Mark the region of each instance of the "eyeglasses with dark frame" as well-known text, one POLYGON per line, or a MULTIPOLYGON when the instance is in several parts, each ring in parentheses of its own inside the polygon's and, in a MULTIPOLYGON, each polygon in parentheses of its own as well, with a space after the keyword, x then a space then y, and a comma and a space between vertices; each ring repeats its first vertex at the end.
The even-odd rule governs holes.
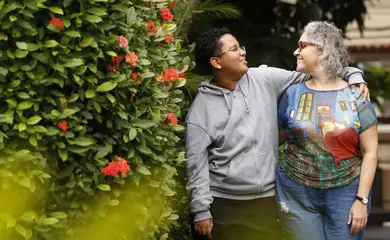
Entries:
POLYGON ((318 46, 315 44, 310 42, 304 41, 299 41, 298 44, 298 52, 299 52, 303 51, 301 50, 307 47, 308 46, 318 46))
POLYGON ((231 52, 229 51, 236 52, 240 49, 246 52, 245 46, 235 46, 233 47, 227 51, 224 52, 215 56, 216 57, 220 57, 226 53, 231 52))

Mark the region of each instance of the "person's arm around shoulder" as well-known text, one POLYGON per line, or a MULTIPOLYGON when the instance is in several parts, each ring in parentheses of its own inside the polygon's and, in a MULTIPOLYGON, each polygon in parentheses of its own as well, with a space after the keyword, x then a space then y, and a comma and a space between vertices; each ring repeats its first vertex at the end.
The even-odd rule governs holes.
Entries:
POLYGON ((211 236, 211 231, 213 226, 211 213, 209 209, 213 199, 210 190, 209 172, 208 153, 208 147, 211 143, 211 139, 205 130, 198 125, 187 122, 186 129, 186 145, 187 167, 187 190, 190 197, 190 210, 192 214, 194 214, 195 229, 198 233, 211 236))
MULTIPOLYGON (((363 102, 358 108, 358 114, 361 126, 359 136, 360 148, 363 155, 358 191, 356 196, 363 197, 369 197, 370 190, 374 179, 377 166, 378 136, 377 123, 378 123, 374 108, 370 102, 363 102)), ((367 205, 356 199, 350 210, 348 224, 351 224, 351 233, 357 233, 360 231, 366 226, 368 214, 367 211, 367 205)), ((362 100, 358 100, 358 102, 362 102, 362 100)))
MULTIPOLYGON (((290 86, 294 84, 306 81, 310 79, 310 75, 300 72, 294 71, 290 71, 283 69, 272 67, 268 67, 263 65, 259 67, 267 68, 268 72, 268 79, 276 93, 278 98, 279 98, 284 91, 290 86)), ((343 72, 344 78, 348 80, 350 86, 359 85, 360 89, 359 96, 364 93, 365 99, 368 97, 368 89, 363 78, 363 73, 360 69, 352 67, 346 67, 343 72)))

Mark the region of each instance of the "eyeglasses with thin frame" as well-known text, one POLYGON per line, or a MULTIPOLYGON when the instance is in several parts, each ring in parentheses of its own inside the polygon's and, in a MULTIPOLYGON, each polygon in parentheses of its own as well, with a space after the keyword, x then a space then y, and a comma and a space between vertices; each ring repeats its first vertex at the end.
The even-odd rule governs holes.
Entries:
POLYGON ((305 48, 308 46, 318 46, 315 44, 310 42, 304 41, 299 41, 298 44, 298 52, 300 52, 305 48))
POLYGON ((233 47, 227 51, 224 52, 218 55, 216 55, 216 57, 220 57, 226 53, 231 52, 229 51, 236 52, 240 49, 246 52, 246 50, 244 46, 237 46, 237 45, 233 47))

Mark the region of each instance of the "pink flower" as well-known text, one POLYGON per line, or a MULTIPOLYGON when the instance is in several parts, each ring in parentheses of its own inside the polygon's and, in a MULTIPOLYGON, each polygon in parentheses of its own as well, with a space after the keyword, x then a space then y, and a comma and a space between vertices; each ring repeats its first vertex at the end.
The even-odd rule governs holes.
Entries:
POLYGON ((128 46, 128 39, 122 35, 118 37, 117 41, 120 47, 123 48, 127 48, 128 46))

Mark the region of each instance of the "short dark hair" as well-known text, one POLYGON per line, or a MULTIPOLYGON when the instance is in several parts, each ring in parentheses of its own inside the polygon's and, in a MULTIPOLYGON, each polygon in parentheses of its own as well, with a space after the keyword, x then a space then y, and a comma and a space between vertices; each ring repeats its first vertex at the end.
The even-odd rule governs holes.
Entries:
POLYGON ((228 34, 232 33, 226 28, 213 28, 201 34, 198 38, 196 42, 195 52, 196 64, 196 72, 203 75, 211 75, 212 71, 212 67, 209 61, 210 58, 219 54, 220 54, 221 46, 220 41, 219 41, 222 36, 228 34))

